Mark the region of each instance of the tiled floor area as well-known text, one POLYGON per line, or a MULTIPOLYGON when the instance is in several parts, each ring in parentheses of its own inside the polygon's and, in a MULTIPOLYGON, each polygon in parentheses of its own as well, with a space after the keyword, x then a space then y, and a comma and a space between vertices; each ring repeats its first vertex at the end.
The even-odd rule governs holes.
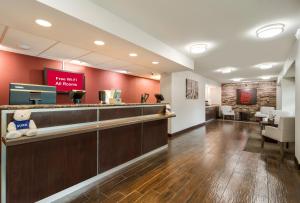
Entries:
POLYGON ((174 203, 191 202, 234 202, 238 203, 247 202, 267 202, 274 203, 295 202, 300 202, 300 173, 296 168, 293 161, 285 159, 283 163, 279 161, 279 149, 271 154, 267 151, 260 153, 255 153, 243 151, 249 135, 255 133, 259 133, 259 125, 251 123, 244 123, 225 121, 214 121, 205 126, 174 138, 170 140, 169 149, 139 162, 112 176, 106 178, 90 188, 73 195, 60 200, 60 202, 79 202, 83 203, 102 202, 170 202, 174 203))

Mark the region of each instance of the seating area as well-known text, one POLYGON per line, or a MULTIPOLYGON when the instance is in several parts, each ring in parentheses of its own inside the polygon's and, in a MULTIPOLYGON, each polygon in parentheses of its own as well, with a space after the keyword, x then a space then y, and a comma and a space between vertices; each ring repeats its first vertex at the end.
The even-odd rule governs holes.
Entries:
POLYGON ((234 121, 235 119, 235 113, 232 108, 232 106, 221 106, 221 111, 223 119, 224 121, 225 117, 232 117, 234 121))
POLYGON ((294 143, 295 141, 295 117, 277 116, 280 117, 276 119, 279 121, 277 125, 274 120, 273 124, 266 122, 261 134, 262 136, 262 149, 264 146, 265 138, 269 138, 273 140, 277 141, 280 146, 281 159, 285 158, 284 157, 284 155, 285 147, 289 147, 289 143, 294 143))
MULTIPOLYGON (((255 120, 261 127, 261 147, 263 151, 265 142, 268 141, 276 145, 277 142, 278 146, 280 153, 281 160, 283 160, 285 156, 285 152, 291 144, 295 143, 295 116, 291 112, 275 109, 275 107, 265 106, 261 106, 259 111, 254 114, 255 120)), ((236 119, 239 112, 240 111, 234 110, 234 106, 224 105, 220 108, 221 119, 226 120, 231 120, 236 121, 240 119, 236 119)))
POLYGON ((270 115, 271 114, 274 112, 275 108, 273 107, 262 106, 260 109, 260 111, 256 112, 255 117, 257 118, 261 118, 259 119, 264 118, 268 118, 270 115))

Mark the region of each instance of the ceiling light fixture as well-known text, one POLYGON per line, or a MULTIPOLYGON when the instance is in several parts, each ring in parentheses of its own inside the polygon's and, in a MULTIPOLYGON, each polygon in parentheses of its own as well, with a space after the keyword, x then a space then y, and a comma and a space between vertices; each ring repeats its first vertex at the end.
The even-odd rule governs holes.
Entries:
POLYGON ((161 62, 155 61, 153 61, 152 64, 156 65, 160 63, 161 62))
POLYGON ((115 70, 115 72, 122 73, 123 74, 127 74, 129 72, 126 70, 115 70))
POLYGON ((137 57, 139 55, 136 53, 129 53, 129 56, 132 57, 137 57))
POLYGON ((208 48, 208 45, 203 43, 196 43, 198 44, 193 44, 190 46, 190 50, 189 50, 191 54, 200 54, 206 52, 208 48))
POLYGON ((36 19, 35 22, 37 24, 44 27, 51 27, 52 25, 49 21, 41 19, 36 19))
POLYGON ((282 33, 283 32, 284 32, 285 25, 281 23, 275 23, 277 24, 272 24, 264 26, 258 29, 257 28, 256 34, 258 38, 266 39, 267 38, 271 38, 276 36, 282 33))
POLYGON ((31 49, 31 47, 29 45, 25 44, 19 44, 18 46, 20 49, 27 50, 31 49))
POLYGON ((217 72, 219 72, 223 74, 227 74, 237 70, 237 68, 233 67, 223 67, 225 68, 221 68, 214 71, 217 72))
POLYGON ((95 42, 94 40, 94 44, 98 46, 102 46, 105 45, 105 42, 100 40, 96 40, 95 42))
POLYGON ((235 82, 241 82, 239 81, 243 80, 243 78, 232 78, 234 79, 230 79, 235 82))
POLYGON ((85 62, 78 60, 71 60, 70 62, 73 64, 81 65, 85 64, 85 62))
POLYGON ((272 76, 260 76, 260 78, 264 80, 268 80, 272 78, 272 76))
POLYGON ((277 63, 261 63, 263 64, 258 64, 254 66, 257 68, 261 68, 259 69, 265 70, 273 68, 276 64, 277 63))

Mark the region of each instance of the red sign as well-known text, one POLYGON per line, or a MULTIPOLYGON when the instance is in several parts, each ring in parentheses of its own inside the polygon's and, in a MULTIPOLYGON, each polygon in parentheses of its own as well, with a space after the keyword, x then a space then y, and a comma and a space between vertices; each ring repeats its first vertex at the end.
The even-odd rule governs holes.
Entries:
POLYGON ((45 78, 47 85, 52 86, 56 86, 57 92, 68 92, 74 90, 84 90, 84 74, 80 73, 76 73, 63 71, 52 69, 45 69, 45 78))

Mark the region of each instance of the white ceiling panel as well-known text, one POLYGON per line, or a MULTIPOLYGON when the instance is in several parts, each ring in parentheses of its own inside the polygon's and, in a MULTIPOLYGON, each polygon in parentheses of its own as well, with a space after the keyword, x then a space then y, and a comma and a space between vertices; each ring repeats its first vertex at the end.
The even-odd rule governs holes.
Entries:
POLYGON ((57 44, 46 51, 40 55, 38 56, 43 57, 49 58, 64 59, 64 60, 71 59, 76 59, 84 55, 89 53, 90 51, 82 49, 65 44, 61 43, 59 43, 57 44))
POLYGON ((56 41, 39 37, 38 36, 27 33, 13 29, 9 28, 6 33, 4 38, 1 44, 9 48, 16 50, 20 53, 31 55, 37 55, 48 48, 55 43, 56 43, 56 41), (29 50, 21 48, 20 46, 27 46, 29 50))
POLYGON ((78 58, 78 60, 81 60, 90 64, 96 65, 101 64, 102 64, 109 61, 113 61, 114 59, 108 56, 106 56, 96 53, 93 53, 86 55, 82 57, 78 58))
POLYGON ((102 63, 97 65, 97 67, 102 68, 108 70, 128 70, 127 66, 131 66, 133 65, 129 63, 121 60, 113 59, 113 60, 102 63))
POLYGON ((130 63, 120 60, 115 59, 115 60, 107 62, 108 63, 113 66, 120 67, 126 67, 130 65, 130 63))
POLYGON ((133 72, 140 75, 148 75, 150 76, 153 71, 145 67, 137 65, 131 65, 126 67, 129 72, 133 72))

